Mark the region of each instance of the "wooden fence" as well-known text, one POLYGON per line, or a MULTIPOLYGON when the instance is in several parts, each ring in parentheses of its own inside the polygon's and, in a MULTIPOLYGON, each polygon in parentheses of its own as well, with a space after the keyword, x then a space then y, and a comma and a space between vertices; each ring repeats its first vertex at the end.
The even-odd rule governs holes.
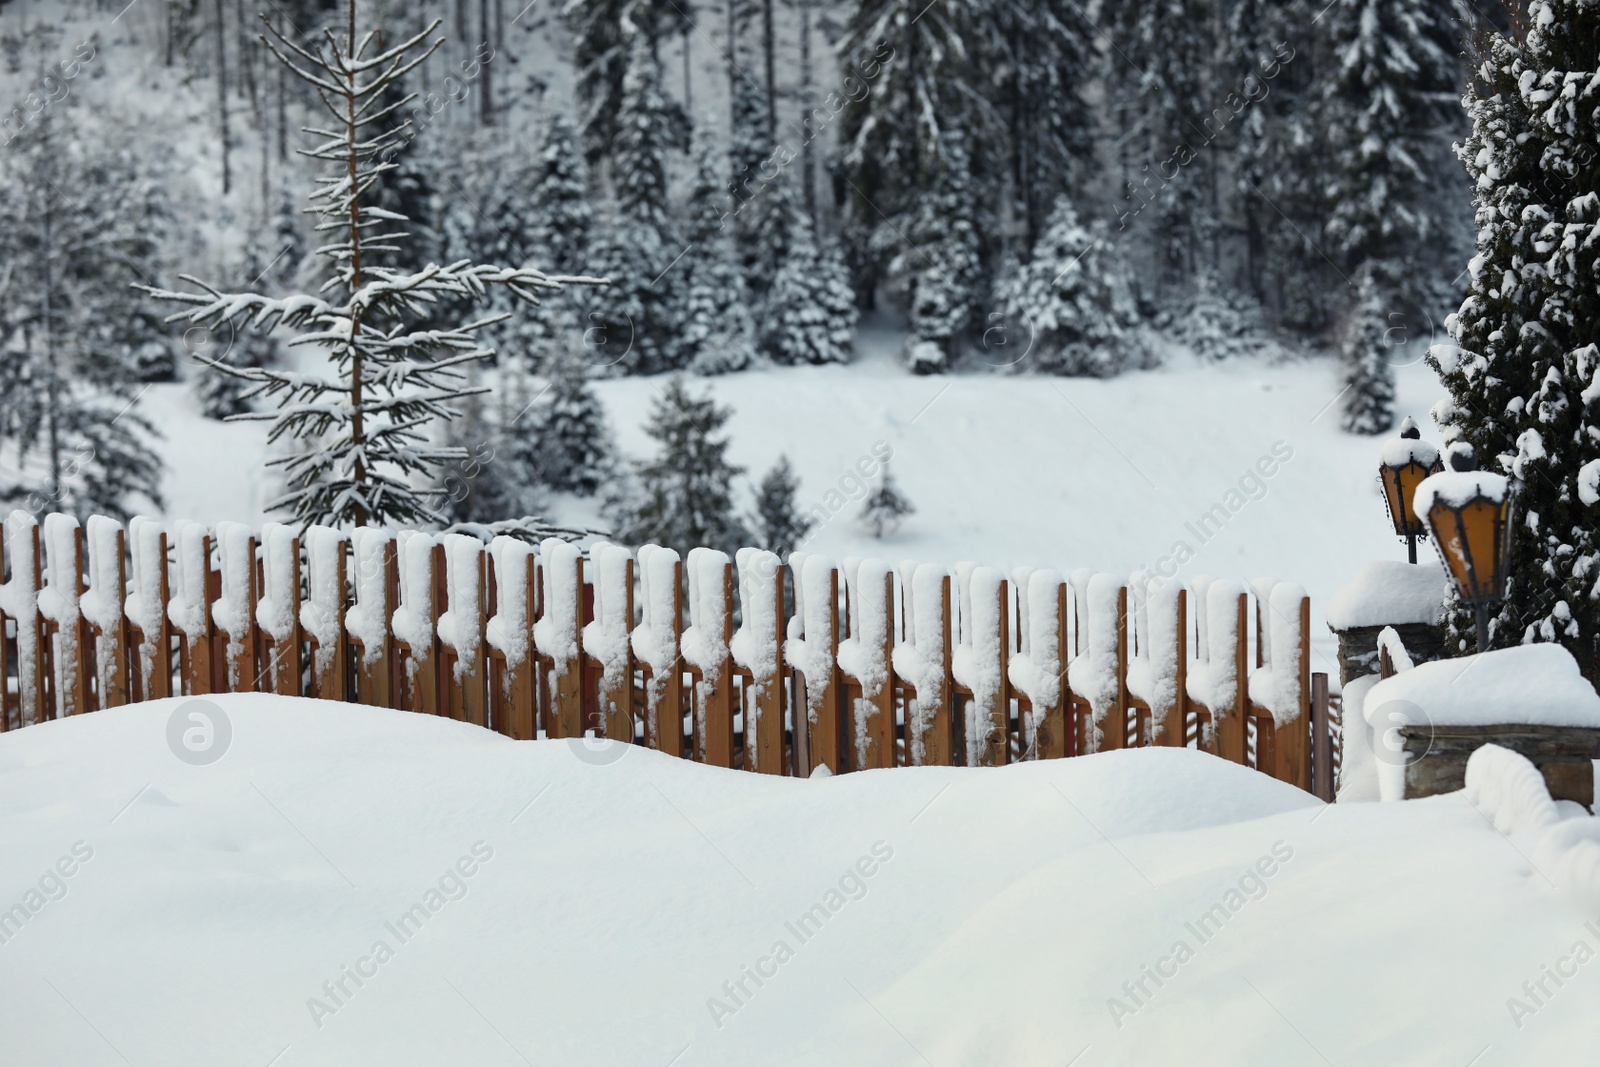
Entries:
POLYGON ((173 524, 47 515, 42 525, 20 510, 6 519, 0 548, 6 679, 0 729, 169 695, 251 691, 318 697, 454 717, 520 739, 604 736, 720 766, 776 775, 911 765, 991 765, 1146 745, 1199 747, 1331 799, 1335 764, 1325 675, 1310 673, 1308 598, 1290 582, 1192 579, 1188 584, 1093 573, 885 563, 741 549, 734 560, 717 551, 572 545, 360 528, 351 533, 316 527, 173 524))

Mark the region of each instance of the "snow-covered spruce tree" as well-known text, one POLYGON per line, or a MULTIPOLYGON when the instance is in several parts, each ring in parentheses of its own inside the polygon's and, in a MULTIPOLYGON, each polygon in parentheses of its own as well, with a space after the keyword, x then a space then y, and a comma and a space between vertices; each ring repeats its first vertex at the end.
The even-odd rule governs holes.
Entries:
POLYGON ((300 332, 287 344, 323 350, 328 368, 324 375, 212 364, 214 368, 257 383, 252 393, 276 402, 277 412, 236 416, 271 421, 269 440, 291 439, 301 443, 299 451, 269 461, 287 475, 287 492, 270 505, 305 525, 419 524, 439 522, 437 478, 441 465, 464 458, 462 451, 430 440, 430 425, 457 415, 450 403, 472 391, 463 385, 464 367, 492 356, 475 335, 502 318, 492 315, 452 327, 429 329, 414 324, 446 298, 483 298, 490 286, 504 286, 529 303, 566 283, 599 284, 601 279, 553 277, 531 267, 501 267, 459 262, 408 272, 370 264, 373 255, 399 255, 405 217, 369 205, 376 187, 398 164, 386 161, 410 124, 390 125, 410 96, 389 103, 387 91, 426 60, 443 40, 426 40, 439 23, 387 49, 377 48, 378 29, 356 34, 356 0, 349 0, 346 34, 305 45, 278 33, 269 21, 267 47, 296 76, 312 85, 336 125, 310 131, 321 140, 305 153, 329 165, 310 201, 332 243, 318 250, 335 264, 320 292, 338 291, 332 299, 306 293, 277 298, 254 293, 227 293, 184 275, 200 292, 147 289, 155 298, 190 305, 169 318, 210 327, 286 327, 300 332))
MULTIPOLYGON (((1450 394, 1433 412, 1448 440, 1470 442, 1484 468, 1510 474, 1518 493, 1507 599, 1491 622, 1491 645, 1557 641, 1573 652, 1591 683, 1600 683, 1600 356, 1600 250, 1589 238, 1600 215, 1596 62, 1600 52, 1600 8, 1579 0, 1534 0, 1528 10, 1526 38, 1488 34, 1468 102, 1474 130, 1457 151, 1474 184, 1479 232, 1468 297, 1447 325, 1458 347, 1428 357, 1450 394)), ((1457 648, 1474 649, 1472 613, 1457 610, 1450 619, 1457 648)))
POLYGON ((1388 431, 1393 425, 1395 388, 1393 368, 1386 358, 1392 350, 1386 343, 1387 322, 1384 301, 1371 270, 1363 270, 1359 277, 1357 298, 1346 319, 1339 340, 1339 350, 1344 369, 1344 388, 1342 426, 1347 432, 1374 435, 1388 431))
POLYGON ((914 513, 916 508, 900 493, 886 460, 879 484, 865 500, 860 517, 863 526, 877 539, 896 532, 905 517, 914 513))
POLYGON ((698 374, 714 374, 744 369, 754 360, 754 324, 733 237, 732 202, 723 179, 723 156, 708 138, 702 138, 693 185, 685 209, 685 236, 691 248, 677 268, 685 273, 682 291, 684 295, 683 324, 674 363, 698 374))
MULTIPOLYGON (((1418 281, 1435 270, 1441 208, 1435 185, 1443 168, 1435 164, 1442 151, 1438 128, 1455 114, 1460 88, 1459 37, 1451 5, 1435 0, 1336 0, 1322 21, 1330 53, 1313 105, 1315 128, 1320 132, 1321 217, 1326 250, 1353 280, 1370 273, 1377 293, 1375 301, 1360 292, 1350 294, 1364 313, 1376 312, 1380 321, 1358 328, 1365 336, 1382 330, 1388 312, 1406 312, 1416 307, 1422 288, 1418 281)), ((1361 383, 1345 397, 1345 426, 1362 432, 1383 433, 1392 425, 1392 371, 1369 345, 1349 345, 1344 346, 1346 381, 1361 383)))
MULTIPOLYGON (((945 168, 946 130, 966 133, 969 159, 1003 168, 1007 155, 999 141, 1000 123, 983 89, 984 78, 976 66, 990 24, 976 0, 948 0, 930 7, 915 0, 862 0, 853 10, 839 45, 839 60, 871 83, 859 101, 846 104, 838 120, 839 138, 838 174, 842 180, 841 234, 858 299, 869 305, 890 262, 902 248, 917 206, 945 168)), ((973 185, 972 196, 997 201, 995 188, 973 185)))
POLYGON ((1202 359, 1217 361, 1244 356, 1260 351, 1265 344, 1258 306, 1253 305, 1250 296, 1233 289, 1213 270, 1208 267, 1199 271, 1195 280, 1194 293, 1187 306, 1169 316, 1174 336, 1202 359))
POLYGON ((71 115, 83 135, 68 139, 55 128, 56 117, 48 112, 37 117, 0 156, 0 306, 0 443, 15 451, 7 464, 16 474, 0 476, 0 501, 37 512, 103 513, 123 517, 137 506, 135 497, 160 506, 161 461, 149 444, 157 432, 135 408, 140 395, 138 367, 140 352, 165 340, 158 320, 133 305, 131 283, 156 273, 155 233, 145 223, 148 208, 160 219, 159 186, 139 168, 112 124, 99 130, 90 115, 71 115))
POLYGON ((685 248, 671 222, 665 157, 673 142, 672 119, 661 88, 661 70, 644 33, 634 33, 611 163, 616 218, 598 245, 597 258, 614 285, 591 308, 589 323, 606 336, 608 345, 632 338, 623 366, 634 373, 651 374, 673 369, 678 341, 682 333, 682 275, 673 264, 685 248))
POLYGON ((761 310, 766 330, 762 339, 762 353, 779 364, 815 364, 847 362, 851 356, 857 310, 842 259, 836 252, 826 255, 819 253, 807 225, 802 225, 792 238, 785 261, 761 310))
POLYGON ((551 118, 539 156, 536 198, 538 209, 536 249, 555 271, 564 272, 579 270, 587 255, 593 218, 587 169, 580 151, 572 122, 559 111, 551 118))
MULTIPOLYGON (((575 91, 579 106, 578 132, 589 164, 598 165, 612 152, 621 133, 621 121, 628 92, 626 81, 634 63, 633 51, 641 39, 654 60, 662 35, 679 25, 684 17, 671 0, 568 0, 561 9, 573 45, 572 63, 576 73, 575 91)), ((675 102, 663 99, 660 106, 670 113, 670 129, 686 134, 690 126, 675 102)))
POLYGON ((944 135, 940 167, 930 193, 920 198, 908 236, 909 244, 890 262, 890 274, 909 279, 909 326, 916 340, 939 346, 946 366, 956 353, 956 345, 977 316, 988 296, 968 154, 963 135, 954 132, 944 135))
POLYGON ((509 434, 528 439, 536 465, 534 469, 537 482, 551 489, 583 496, 594 496, 608 475, 613 464, 613 450, 604 410, 588 382, 589 366, 571 347, 558 349, 545 363, 549 386, 517 424, 509 428, 509 434))
POLYGON ((735 514, 730 486, 744 471, 728 462, 724 454, 728 438, 718 436, 730 415, 730 410, 718 407, 709 393, 698 398, 689 393, 681 376, 670 377, 655 401, 646 430, 659 447, 657 456, 636 466, 639 498, 617 509, 609 516, 620 540, 628 544, 657 543, 686 554, 689 549, 702 546, 733 553, 748 536, 735 514))
POLYGON ((1093 109, 1082 97, 1083 88, 1092 76, 1098 36, 1083 7, 1075 0, 1032 0, 993 5, 995 43, 1004 59, 997 105, 1006 126, 1012 185, 1021 201, 1018 211, 1025 225, 1024 244, 1029 249, 1036 241, 1059 194, 1076 193, 1079 171, 1092 157, 1093 109))
POLYGON ((1025 344, 1031 338, 1032 352, 1018 368, 1072 376, 1113 376, 1126 368, 1144 366, 1150 358, 1138 333, 1138 314, 1132 295, 1132 276, 1116 244, 1103 232, 1083 227, 1069 198, 1061 197, 1030 262, 1021 266, 1000 284, 1000 302, 1004 312, 1008 344, 1025 344))
POLYGON ((802 543, 814 522, 799 511, 797 503, 798 482, 788 457, 783 454, 760 482, 757 492, 753 531, 759 545, 786 560, 791 552, 802 543))

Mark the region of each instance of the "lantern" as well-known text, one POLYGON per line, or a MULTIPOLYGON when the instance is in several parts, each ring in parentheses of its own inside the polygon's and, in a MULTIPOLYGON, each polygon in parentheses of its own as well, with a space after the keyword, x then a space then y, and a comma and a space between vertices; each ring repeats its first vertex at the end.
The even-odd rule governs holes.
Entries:
POLYGON ((1452 455, 1454 469, 1430 476, 1416 489, 1413 510, 1425 520, 1462 600, 1473 606, 1476 616, 1479 653, 1488 649, 1487 617, 1490 604, 1503 599, 1509 568, 1510 531, 1514 497, 1504 476, 1470 469, 1471 453, 1463 451, 1460 463, 1452 455))
POLYGON ((1437 447, 1420 439, 1421 435, 1413 419, 1408 416, 1403 422, 1399 436, 1385 443, 1381 456, 1380 479, 1395 532, 1407 540, 1409 563, 1417 564, 1416 538, 1426 535, 1426 528, 1413 507, 1416 490, 1426 477, 1442 470, 1437 447))

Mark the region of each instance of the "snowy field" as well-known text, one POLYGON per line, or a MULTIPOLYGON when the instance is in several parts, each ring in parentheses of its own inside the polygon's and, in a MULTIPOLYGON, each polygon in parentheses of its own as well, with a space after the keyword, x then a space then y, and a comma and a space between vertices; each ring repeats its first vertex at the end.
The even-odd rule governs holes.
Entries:
MULTIPOLYGON (((748 472, 736 498, 748 509, 758 479, 782 453, 790 456, 800 480, 799 503, 832 515, 815 530, 808 551, 949 564, 968 559, 1004 568, 1023 565, 1120 571, 1159 566, 1181 541, 1194 556, 1177 573, 1299 581, 1312 596, 1316 670, 1337 674, 1321 612, 1329 596, 1368 560, 1406 558, 1391 531, 1376 479, 1380 439, 1352 436, 1339 430, 1337 363, 1319 359, 1201 364, 1181 349, 1169 353, 1166 367, 1105 381, 980 373, 940 377, 912 377, 893 357, 900 335, 868 328, 854 365, 777 369, 690 382, 732 408, 727 455, 748 472), (857 464, 881 441, 892 447, 891 470, 917 511, 894 537, 877 542, 860 526, 857 464), (1217 504, 1229 509, 1226 523, 1199 524, 1217 504), (1255 466, 1265 457, 1274 473, 1262 478, 1255 466)), ((170 518, 257 521, 274 490, 260 464, 266 430, 259 424, 224 425, 195 415, 187 385, 152 386, 143 402, 164 432, 170 518)), ((665 378, 633 378, 596 383, 622 452, 639 458, 651 452, 643 424, 665 378)), ((1424 342, 1400 350, 1397 413, 1414 415, 1428 437, 1436 437, 1426 412, 1443 392, 1421 359, 1424 342)), ((600 523, 593 501, 554 500, 552 519, 600 523)))
POLYGON ((902 769, 815 780, 765 779, 602 743, 515 743, 466 724, 362 707, 247 695, 220 698, 232 735, 218 762, 180 763, 166 741, 177 699, 58 721, 0 737, 0 905, 35 911, 0 943, 0 1025, 6 1065, 600 1064, 1161 1065, 1593 1063, 1600 1054, 1600 1018, 1594 1011, 1600 912, 1581 908, 1547 881, 1541 852, 1519 833, 1504 836, 1460 794, 1403 804, 1331 806, 1251 771, 1191 751, 1141 750, 994 770, 902 769), (1526 1014, 1508 1010, 1549 967, 1569 975, 1526 1014))

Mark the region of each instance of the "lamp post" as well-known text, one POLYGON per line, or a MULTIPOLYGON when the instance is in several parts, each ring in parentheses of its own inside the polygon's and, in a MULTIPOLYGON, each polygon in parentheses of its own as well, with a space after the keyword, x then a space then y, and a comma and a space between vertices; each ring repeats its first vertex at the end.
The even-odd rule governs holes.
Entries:
POLYGON ((1386 442, 1381 453, 1380 479, 1388 509, 1396 534, 1407 539, 1409 563, 1417 564, 1416 542, 1418 537, 1426 535, 1426 528, 1413 506, 1416 489, 1430 475, 1441 471, 1438 448, 1423 440, 1414 420, 1409 416, 1403 421, 1399 436, 1386 442))
POLYGON ((1417 488, 1413 503, 1415 512, 1424 518, 1462 600, 1474 606, 1479 653, 1488 650, 1488 610, 1491 603, 1503 600, 1509 568, 1510 531, 1515 497, 1503 475, 1475 470, 1475 457, 1470 446, 1458 445, 1450 449, 1450 470, 1430 475, 1417 488))

